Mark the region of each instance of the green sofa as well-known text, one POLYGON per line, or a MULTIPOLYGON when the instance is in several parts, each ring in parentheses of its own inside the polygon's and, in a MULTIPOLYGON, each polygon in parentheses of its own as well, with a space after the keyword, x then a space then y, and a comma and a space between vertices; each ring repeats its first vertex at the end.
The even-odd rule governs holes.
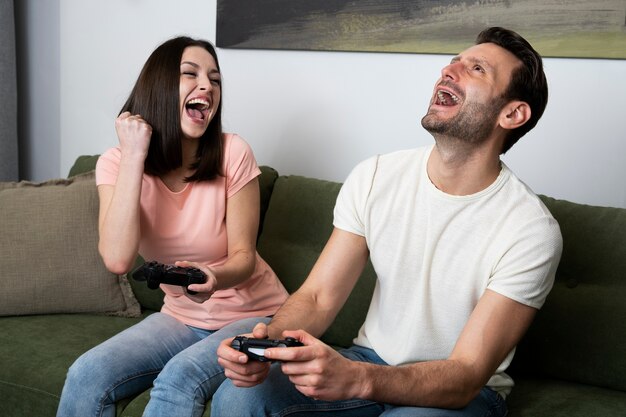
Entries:
MULTIPOLYGON (((20 416, 54 417, 67 369, 80 354, 159 309, 162 301, 161 290, 148 290, 143 284, 107 273, 97 255, 97 197, 92 172, 97 156, 78 157, 68 179, 39 184, 5 183, 0 186, 0 265, 3 269, 0 297, 0 415, 5 417, 20 416)), ((626 209, 595 207, 542 197, 560 224, 564 239, 564 250, 554 289, 519 347, 510 371, 517 382, 508 400, 511 417, 599 417, 626 416, 626 209)), ((261 183, 263 220, 258 239, 258 251, 274 269, 290 293, 298 288, 318 256, 332 229, 332 209, 341 184, 297 176, 279 176, 272 168, 262 167, 261 183)), ((374 270, 369 264, 340 315, 322 338, 334 346, 348 346, 364 318, 375 280, 374 270)), ((128 417, 141 415, 150 393, 144 392, 139 397, 118 403, 118 415, 128 417)))

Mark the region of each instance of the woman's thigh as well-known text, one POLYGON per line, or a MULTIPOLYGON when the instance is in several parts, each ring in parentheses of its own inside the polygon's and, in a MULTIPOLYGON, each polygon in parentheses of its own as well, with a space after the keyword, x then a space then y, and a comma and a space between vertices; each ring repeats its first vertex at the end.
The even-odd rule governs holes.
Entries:
MULTIPOLYGON (((255 325, 260 322, 268 323, 271 319, 263 316, 254 318, 243 319, 225 326, 217 331, 206 332, 195 330, 196 335, 206 335, 203 339, 179 352, 169 361, 157 379, 158 384, 165 382, 169 385, 183 384, 191 386, 197 386, 205 383, 215 378, 218 385, 223 379, 224 369, 217 363, 217 349, 223 340, 232 337, 243 334, 250 333, 255 325)), ((217 387, 211 388, 207 387, 210 396, 217 387)))
POLYGON ((151 392, 151 398, 143 416, 153 416, 202 415, 205 405, 225 379, 224 370, 217 361, 217 348, 224 339, 251 332, 253 327, 260 322, 269 322, 269 318, 260 317, 240 320, 214 332, 204 331, 194 328, 194 332, 204 338, 173 357, 162 370, 154 382, 154 387, 151 392))
POLYGON ((92 382, 89 384, 92 390, 96 381, 99 385, 98 389, 109 391, 115 389, 117 393, 117 399, 133 394, 149 387, 158 373, 171 358, 194 343, 198 342, 199 338, 184 324, 170 316, 160 313, 154 313, 139 323, 125 330, 93 348, 81 356, 70 368, 69 373, 92 382), (127 388, 132 392, 126 393, 127 388))
POLYGON ((115 415, 115 404, 118 400, 132 396, 150 387, 154 379, 168 361, 179 352, 199 340, 198 336, 186 326, 172 317, 156 312, 142 321, 98 345, 80 356, 69 369, 62 393, 58 412, 58 416, 82 416, 115 415))

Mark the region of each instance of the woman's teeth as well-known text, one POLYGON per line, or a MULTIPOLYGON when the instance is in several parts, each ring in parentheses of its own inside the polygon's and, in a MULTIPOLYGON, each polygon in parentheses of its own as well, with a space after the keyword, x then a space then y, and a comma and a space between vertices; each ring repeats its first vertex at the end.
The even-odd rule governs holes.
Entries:
POLYGON ((205 119, 207 116, 210 108, 210 104, 207 100, 199 98, 195 98, 186 103, 186 108, 187 114, 191 117, 199 119, 205 119))
POLYGON ((210 103, 203 99, 197 98, 191 100, 186 104, 188 105, 186 106, 197 105, 196 108, 200 110, 205 110, 210 107, 210 103))

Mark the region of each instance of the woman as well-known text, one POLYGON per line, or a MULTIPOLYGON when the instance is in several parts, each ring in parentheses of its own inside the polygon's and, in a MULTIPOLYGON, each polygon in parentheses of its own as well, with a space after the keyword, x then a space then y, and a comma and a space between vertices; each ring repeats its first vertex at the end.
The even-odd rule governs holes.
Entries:
POLYGON ((151 54, 115 123, 120 146, 110 149, 99 158, 96 173, 100 203, 99 228, 99 250, 108 269, 119 275, 130 271, 138 252, 147 260, 201 269, 207 276, 207 283, 190 285, 191 294, 182 286, 160 285, 166 294, 162 310, 82 355, 69 369, 57 416, 115 415, 116 401, 144 391, 154 384, 145 416, 202 415, 205 405, 224 378, 223 370, 217 363, 215 350, 223 339, 250 331, 258 321, 267 321, 288 296, 270 267, 258 256, 255 247, 259 218, 259 171, 249 146, 237 135, 223 133, 221 127, 221 75, 215 50, 209 42, 180 37, 165 42, 151 54))

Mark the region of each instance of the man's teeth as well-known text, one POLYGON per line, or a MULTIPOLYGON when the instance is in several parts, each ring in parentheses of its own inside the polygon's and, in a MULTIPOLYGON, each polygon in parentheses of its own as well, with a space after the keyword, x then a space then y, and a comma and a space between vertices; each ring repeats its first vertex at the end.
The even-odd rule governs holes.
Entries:
POLYGON ((437 96, 440 103, 444 105, 451 105, 452 103, 448 103, 448 98, 449 98, 453 101, 453 104, 458 104, 459 100, 459 98, 455 95, 449 92, 440 90, 437 92, 437 96))

